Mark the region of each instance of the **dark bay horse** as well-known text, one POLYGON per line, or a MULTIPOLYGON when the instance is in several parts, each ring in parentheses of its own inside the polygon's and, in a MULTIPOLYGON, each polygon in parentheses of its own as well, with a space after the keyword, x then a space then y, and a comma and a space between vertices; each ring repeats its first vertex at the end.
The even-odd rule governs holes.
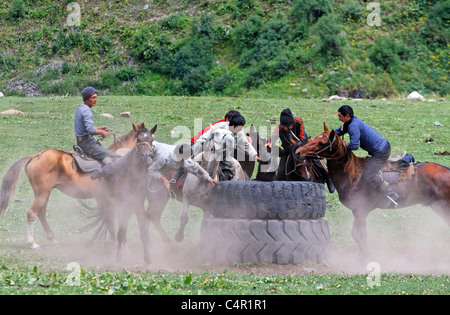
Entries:
POLYGON ((96 222, 99 222, 96 233, 105 227, 113 236, 115 229, 115 220, 117 216, 118 225, 117 240, 117 258, 120 262, 122 248, 126 240, 128 223, 134 212, 136 214, 140 232, 140 236, 143 247, 144 255, 144 260, 147 266, 150 264, 149 242, 149 236, 148 232, 149 224, 149 219, 145 211, 144 203, 147 195, 147 184, 148 180, 147 169, 151 162, 153 135, 158 127, 155 125, 149 132, 147 128, 138 131, 137 140, 135 147, 125 155, 115 162, 114 171, 112 175, 96 180, 97 186, 97 193, 96 197, 98 205, 96 222))
MULTIPOLYGON (((13 164, 8 170, 4 176, 0 193, 0 217, 5 213, 14 193, 19 179, 24 169, 34 192, 34 200, 27 214, 27 242, 33 249, 39 247, 34 238, 34 225, 37 217, 38 217, 44 229, 49 240, 56 242, 55 237, 46 219, 46 212, 47 206, 51 192, 55 188, 72 197, 79 199, 90 199, 96 197, 97 185, 97 181, 90 180, 90 174, 79 172, 76 167, 73 156, 70 152, 54 149, 47 149, 30 156, 22 158, 13 164)), ((144 123, 138 124, 132 123, 133 129, 125 135, 117 139, 108 149, 115 151, 122 148, 132 149, 135 146, 139 132, 145 128, 144 123)))
MULTIPOLYGON (((314 161, 311 159, 296 159, 293 154, 290 154, 287 159, 285 170, 283 174, 277 174, 278 166, 277 158, 279 157, 280 148, 277 145, 273 144, 271 150, 266 147, 268 140, 263 137, 258 133, 253 125, 251 125, 248 135, 252 141, 252 145, 261 157, 262 161, 258 166, 255 180, 262 181, 308 181, 320 183, 324 183, 324 181, 314 167, 314 161)), ((253 167, 255 162, 253 161, 253 167)), ((251 178, 252 173, 250 173, 251 178)))
MULTIPOLYGON (((324 123, 324 132, 302 147, 296 149, 296 156, 300 158, 311 157, 319 157, 327 159, 329 173, 339 195, 339 201, 353 212, 354 220, 352 231, 352 236, 363 254, 367 256, 368 252, 366 222, 367 215, 375 208, 386 208, 386 196, 374 191, 359 180, 363 166, 367 162, 367 158, 358 157, 350 150, 346 149, 341 139, 335 134, 334 129, 330 132, 324 123)), ((398 200, 398 207, 406 207, 418 204, 429 206, 450 226, 450 168, 433 162, 414 163, 415 174, 409 179, 401 180, 396 183, 391 183, 392 187, 400 196, 398 200)))

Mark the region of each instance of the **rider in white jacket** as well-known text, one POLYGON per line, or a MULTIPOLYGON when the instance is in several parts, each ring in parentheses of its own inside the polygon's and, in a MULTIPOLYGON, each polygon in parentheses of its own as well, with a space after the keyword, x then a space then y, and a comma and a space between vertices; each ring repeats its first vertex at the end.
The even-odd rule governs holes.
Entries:
POLYGON ((148 168, 148 173, 152 180, 157 180, 161 179, 166 186, 170 182, 163 174, 164 171, 171 171, 179 169, 177 168, 182 168, 198 177, 210 182, 213 186, 217 181, 211 178, 209 174, 195 161, 191 157, 191 148, 189 144, 183 144, 175 146, 153 141, 152 163, 148 168))

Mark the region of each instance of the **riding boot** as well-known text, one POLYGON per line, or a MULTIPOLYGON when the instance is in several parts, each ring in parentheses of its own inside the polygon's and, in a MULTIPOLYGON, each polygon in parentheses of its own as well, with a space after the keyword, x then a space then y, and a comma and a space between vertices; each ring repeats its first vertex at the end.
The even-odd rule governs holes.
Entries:
POLYGON ((396 193, 388 182, 384 181, 379 187, 378 190, 382 193, 391 201, 391 205, 394 205, 394 207, 397 207, 398 203, 395 201, 400 197, 397 192, 396 193))
POLYGON ((90 174, 90 178, 93 179, 97 179, 101 177, 106 178, 110 178, 115 172, 116 174, 116 169, 118 169, 118 165, 117 160, 115 162, 112 158, 108 157, 101 162, 105 165, 104 166, 95 170, 90 174))
POLYGON ((325 180, 325 181, 327 185, 328 190, 330 193, 334 193, 335 191, 335 187, 333 183, 329 177, 326 179, 325 180))
POLYGON ((335 191, 335 187, 329 176, 327 169, 326 169, 320 160, 315 160, 313 161, 314 165, 327 185, 328 190, 330 193, 334 193, 335 191))
POLYGON ((186 171, 183 167, 179 167, 173 175, 170 182, 175 184, 177 188, 181 187, 187 174, 186 175, 186 171))

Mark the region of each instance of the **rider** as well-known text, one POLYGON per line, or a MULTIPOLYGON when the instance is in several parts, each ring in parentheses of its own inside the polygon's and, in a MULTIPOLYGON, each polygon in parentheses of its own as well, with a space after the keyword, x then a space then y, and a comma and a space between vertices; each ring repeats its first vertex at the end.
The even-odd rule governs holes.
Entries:
MULTIPOLYGON (((278 180, 282 180, 286 171, 288 157, 292 151, 301 146, 305 145, 308 141, 308 137, 305 131, 302 119, 298 117, 294 117, 290 109, 286 108, 280 113, 280 124, 275 129, 271 137, 266 145, 268 148, 272 148, 272 143, 276 142, 280 137, 282 149, 280 153, 280 159, 277 178, 278 180)), ((327 184, 329 192, 332 193, 336 190, 327 172, 319 160, 313 160, 314 165, 327 184)))
MULTIPOLYGON (((261 160, 257 152, 250 143, 243 130, 246 120, 241 114, 238 113, 232 116, 228 122, 221 122, 214 125, 199 138, 193 147, 194 155, 195 156, 202 152, 203 144, 210 140, 215 131, 219 129, 229 129, 232 133, 235 139, 235 143, 234 145, 238 152, 237 155, 237 159, 239 162, 242 153, 244 159, 246 153, 248 154, 250 160, 255 160, 260 162, 261 160)), ((222 175, 221 180, 229 180, 233 178, 235 174, 234 173, 232 164, 228 161, 220 161, 220 167, 222 171, 222 175)))
POLYGON ((191 146, 188 144, 179 144, 173 149, 168 145, 154 141, 152 154, 153 162, 148 168, 148 173, 153 180, 162 180, 165 186, 169 189, 170 182, 163 174, 164 171, 173 171, 182 168, 198 177, 210 182, 213 186, 218 183, 215 179, 212 179, 208 173, 195 161, 191 157, 191 146))
POLYGON ((210 124, 200 131, 199 131, 197 135, 193 136, 191 139, 191 146, 193 146, 201 136, 211 128, 211 126, 219 123, 228 122, 231 118, 233 116, 237 114, 240 114, 239 111, 235 110, 231 110, 227 112, 224 118, 225 119, 222 119, 210 124))
POLYGON ((353 109, 348 105, 343 105, 338 110, 338 116, 343 125, 335 130, 336 134, 341 135, 348 133, 350 137, 350 143, 344 142, 344 145, 351 150, 356 150, 360 147, 366 151, 371 156, 363 170, 362 174, 362 178, 377 191, 379 191, 386 195, 395 206, 399 196, 392 188, 388 182, 382 180, 378 173, 385 164, 390 155, 391 147, 389 142, 370 126, 354 115, 353 109))
POLYGON ((74 130, 77 141, 77 145, 81 148, 86 155, 104 164, 108 163, 119 157, 113 152, 103 147, 95 141, 93 135, 100 135, 105 139, 108 135, 109 128, 105 126, 99 127, 94 127, 94 119, 92 111, 92 107, 96 105, 97 99, 97 92, 95 88, 88 86, 81 92, 83 99, 83 104, 79 105, 75 113, 74 126, 74 130))

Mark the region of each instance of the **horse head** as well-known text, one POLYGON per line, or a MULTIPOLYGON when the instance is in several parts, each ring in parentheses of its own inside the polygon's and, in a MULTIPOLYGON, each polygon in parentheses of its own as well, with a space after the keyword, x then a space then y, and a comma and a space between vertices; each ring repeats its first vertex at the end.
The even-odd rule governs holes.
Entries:
POLYGON ((334 130, 329 131, 325 123, 324 124, 324 131, 313 139, 308 142, 304 145, 299 147, 295 150, 295 159, 300 160, 307 158, 328 158, 336 152, 336 139, 340 139, 335 134, 334 130))
POLYGON ((249 132, 246 136, 250 137, 252 146, 254 147, 260 157, 262 161, 260 162, 263 164, 269 164, 271 161, 272 157, 278 157, 279 153, 279 147, 274 144, 272 144, 272 149, 267 147, 268 140, 263 137, 258 133, 253 125, 251 125, 250 128, 249 132))
MULTIPOLYGON (((156 124, 150 131, 142 124, 143 129, 134 129, 137 133, 136 140, 136 147, 137 151, 143 162, 150 164, 152 161, 152 157, 153 143, 154 139, 153 134, 156 132, 157 126, 156 124)), ((133 129, 135 127, 134 123, 133 125, 133 129)))

